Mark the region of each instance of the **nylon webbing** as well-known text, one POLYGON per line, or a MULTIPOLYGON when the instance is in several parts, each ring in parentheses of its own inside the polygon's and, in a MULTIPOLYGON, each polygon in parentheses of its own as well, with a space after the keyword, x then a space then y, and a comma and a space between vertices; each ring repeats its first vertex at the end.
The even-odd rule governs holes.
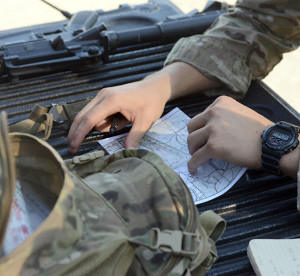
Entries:
POLYGON ((176 256, 181 256, 182 258, 172 269, 169 273, 176 275, 189 275, 191 270, 193 275, 193 270, 197 271, 196 275, 204 275, 210 268, 217 258, 215 243, 224 231, 226 226, 225 220, 212 211, 207 211, 199 216, 199 221, 200 225, 196 231, 196 233, 191 233, 175 230, 170 230, 158 231, 156 227, 144 235, 135 237, 129 239, 129 242, 138 245, 144 246, 152 250, 162 250, 163 252, 170 253, 176 256), (189 250, 185 250, 186 248, 184 241, 189 240, 189 250), (194 241, 190 244, 191 237, 194 241))
POLYGON ((46 140, 50 137, 53 127, 54 127, 67 121, 72 122, 79 111, 81 111, 83 107, 89 103, 91 99, 81 101, 59 105, 55 104, 49 107, 44 107, 40 105, 35 105, 29 117, 29 118, 11 125, 9 127, 10 132, 19 132, 33 134, 44 132, 44 140, 46 140))
POLYGON ((200 223, 201 225, 205 230, 208 236, 215 242, 218 240, 225 230, 226 226, 226 223, 224 219, 220 216, 211 210, 207 210, 209 211, 203 212, 200 216, 200 223))

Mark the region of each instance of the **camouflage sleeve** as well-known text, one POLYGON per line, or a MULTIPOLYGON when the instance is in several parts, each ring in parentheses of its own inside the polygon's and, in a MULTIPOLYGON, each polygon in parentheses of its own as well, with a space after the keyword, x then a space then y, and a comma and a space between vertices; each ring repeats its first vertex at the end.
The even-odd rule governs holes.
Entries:
POLYGON ((214 23, 203 35, 198 35, 187 38, 183 38, 177 42, 168 56, 165 65, 169 64, 176 61, 182 61, 190 64, 209 78, 218 80, 224 83, 227 88, 231 91, 231 96, 239 98, 244 96, 252 80, 264 78, 281 59, 283 53, 296 49, 300 44, 300 1, 296 0, 239 0, 234 7, 228 8, 228 13, 221 16, 214 23))

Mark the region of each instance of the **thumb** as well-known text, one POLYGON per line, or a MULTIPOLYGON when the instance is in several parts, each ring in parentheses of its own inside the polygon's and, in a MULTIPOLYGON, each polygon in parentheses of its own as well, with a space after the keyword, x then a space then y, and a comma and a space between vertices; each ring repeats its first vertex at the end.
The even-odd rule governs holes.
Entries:
POLYGON ((146 132, 134 132, 131 130, 128 134, 126 138, 124 143, 124 147, 127 149, 132 148, 138 148, 139 144, 145 133, 146 132))
POLYGON ((143 137, 150 127, 145 125, 146 124, 139 124, 139 122, 137 122, 133 124, 132 127, 127 136, 124 143, 124 146, 126 149, 131 148, 138 148, 140 142, 143 137))

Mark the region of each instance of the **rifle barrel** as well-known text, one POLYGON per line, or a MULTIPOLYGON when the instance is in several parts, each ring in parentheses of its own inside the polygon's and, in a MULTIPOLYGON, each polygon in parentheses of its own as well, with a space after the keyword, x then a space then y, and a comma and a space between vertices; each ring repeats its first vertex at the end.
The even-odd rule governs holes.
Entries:
POLYGON ((116 32, 114 31, 104 31, 101 35, 102 39, 106 41, 106 45, 108 50, 115 50, 120 47, 127 46, 134 44, 152 42, 158 41, 163 42, 174 42, 180 38, 202 33, 209 28, 216 19, 222 14, 226 12, 225 10, 220 10, 204 13, 198 13, 192 16, 187 16, 182 18, 163 21, 151 26, 143 27, 130 30, 116 32))

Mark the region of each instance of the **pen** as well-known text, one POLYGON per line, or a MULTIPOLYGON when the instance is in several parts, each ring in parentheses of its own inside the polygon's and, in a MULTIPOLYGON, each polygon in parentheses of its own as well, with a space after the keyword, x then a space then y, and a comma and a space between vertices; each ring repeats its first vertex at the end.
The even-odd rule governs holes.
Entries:
POLYGON ((109 116, 110 122, 111 120, 111 125, 109 131, 110 134, 114 134, 117 131, 121 130, 121 129, 125 131, 132 127, 131 126, 131 125, 127 120, 122 114, 118 112, 119 113, 117 113, 113 115, 109 116))
POLYGON ((113 116, 112 123, 109 131, 111 134, 115 133, 118 129, 118 125, 117 125, 119 121, 119 118, 117 116, 113 116))
POLYGON ((119 130, 120 126, 120 125, 124 119, 123 115, 119 112, 115 114, 110 116, 111 124, 111 128, 110 126, 109 132, 112 134, 119 130))

